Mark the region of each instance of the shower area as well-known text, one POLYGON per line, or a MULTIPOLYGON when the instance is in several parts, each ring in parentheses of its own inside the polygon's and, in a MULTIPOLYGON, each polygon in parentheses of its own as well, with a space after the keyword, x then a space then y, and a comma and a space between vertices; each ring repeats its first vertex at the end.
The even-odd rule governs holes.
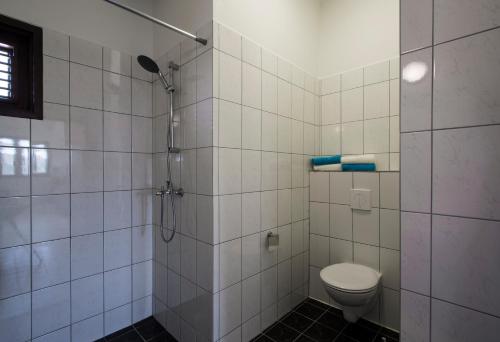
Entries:
MULTIPOLYGON (((332 221, 318 207, 336 207, 316 191, 329 189, 335 175, 311 173, 310 158, 321 155, 374 153, 379 171, 362 184, 394 186, 399 168, 399 111, 398 8, 396 0, 364 9, 337 0, 280 2, 263 12, 264 2, 191 1, 94 1, 90 7, 74 1, 62 7, 76 20, 74 26, 55 25, 43 6, 31 1, 41 16, 23 17, 26 6, 11 4, 5 13, 42 26, 44 34, 44 121, 24 121, 0 116, 1 156, 15 154, 31 171, 15 170, 16 187, 9 177, 0 176, 1 250, 0 264, 4 281, 0 281, 0 341, 89 341, 122 337, 133 329, 141 332, 151 316, 177 341, 250 341, 272 326, 284 329, 273 334, 289 334, 291 323, 275 323, 287 317, 305 317, 317 329, 329 324, 316 322, 337 304, 327 297, 319 281, 319 269, 335 262, 354 261, 381 270, 386 249, 390 252, 391 273, 399 264, 399 221, 389 233, 393 245, 330 234, 332 221), (114 36, 102 35, 77 19, 77 10, 93 14, 96 8, 106 17, 96 18, 96 28, 112 27, 108 21, 123 30, 114 36), (367 29, 357 31, 355 26, 366 19, 367 12, 377 13, 372 21, 386 21, 382 31, 368 38, 381 52, 363 43, 367 29), (384 98, 371 113, 366 96, 384 98), (345 23, 331 12, 350 16, 356 25, 345 23), (345 37, 358 34, 359 41, 352 45, 345 37), (317 45, 328 46, 333 41, 331 49, 318 50, 317 45)), ((384 287, 388 305, 381 303, 368 319, 373 337, 382 337, 382 327, 399 331, 399 281, 394 281, 384 287)), ((349 173, 352 185, 362 175, 349 173)), ((311 328, 311 335, 320 338, 322 331, 311 328)), ((305 335, 292 329, 292 340, 305 335)), ((345 327, 325 331, 336 335, 345 327)))

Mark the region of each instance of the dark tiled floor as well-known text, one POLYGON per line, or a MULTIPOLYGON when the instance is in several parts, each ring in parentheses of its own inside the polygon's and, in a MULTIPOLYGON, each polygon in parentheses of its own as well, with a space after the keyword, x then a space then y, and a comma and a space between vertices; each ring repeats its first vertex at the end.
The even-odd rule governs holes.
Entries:
POLYGON ((278 322, 274 324, 253 340, 252 342, 364 342, 395 342, 399 341, 399 334, 390 330, 381 327, 365 320, 360 320, 353 324, 344 320, 341 311, 320 302, 311 299, 307 299, 295 308, 278 322))
POLYGON ((149 317, 135 324, 99 339, 97 342, 177 342, 175 338, 170 335, 153 317, 149 317))

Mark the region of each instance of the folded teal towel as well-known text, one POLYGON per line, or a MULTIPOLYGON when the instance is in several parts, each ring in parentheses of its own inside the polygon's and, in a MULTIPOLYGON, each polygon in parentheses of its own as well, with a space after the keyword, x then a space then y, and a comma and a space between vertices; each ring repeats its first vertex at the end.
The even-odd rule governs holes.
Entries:
POLYGON ((345 163, 347 164, 342 164, 342 171, 375 171, 375 167, 376 168, 374 163, 357 164, 345 163))
POLYGON ((336 164, 340 164, 341 162, 341 155, 333 155, 335 156, 331 156, 313 157, 311 161, 313 165, 319 165, 336 164))

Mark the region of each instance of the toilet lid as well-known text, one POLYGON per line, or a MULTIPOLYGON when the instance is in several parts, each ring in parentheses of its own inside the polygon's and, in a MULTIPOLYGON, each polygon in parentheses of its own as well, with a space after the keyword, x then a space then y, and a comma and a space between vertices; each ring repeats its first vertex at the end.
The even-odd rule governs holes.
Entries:
POLYGON ((331 286, 346 291, 358 291, 369 290, 377 286, 380 277, 380 273, 374 270, 369 267, 357 264, 347 263, 340 263, 338 264, 331 265, 321 270, 320 275, 324 282, 325 282, 331 286))

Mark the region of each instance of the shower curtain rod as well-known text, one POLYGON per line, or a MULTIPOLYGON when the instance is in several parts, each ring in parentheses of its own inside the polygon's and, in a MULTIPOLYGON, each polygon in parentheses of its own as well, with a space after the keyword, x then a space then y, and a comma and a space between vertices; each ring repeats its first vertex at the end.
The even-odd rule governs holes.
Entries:
POLYGON ((153 22, 159 25, 167 28, 180 34, 190 38, 202 44, 203 45, 207 45, 207 40, 203 38, 198 37, 188 32, 174 26, 160 20, 143 12, 128 6, 120 3, 114 0, 103 0, 123 9, 153 22))

